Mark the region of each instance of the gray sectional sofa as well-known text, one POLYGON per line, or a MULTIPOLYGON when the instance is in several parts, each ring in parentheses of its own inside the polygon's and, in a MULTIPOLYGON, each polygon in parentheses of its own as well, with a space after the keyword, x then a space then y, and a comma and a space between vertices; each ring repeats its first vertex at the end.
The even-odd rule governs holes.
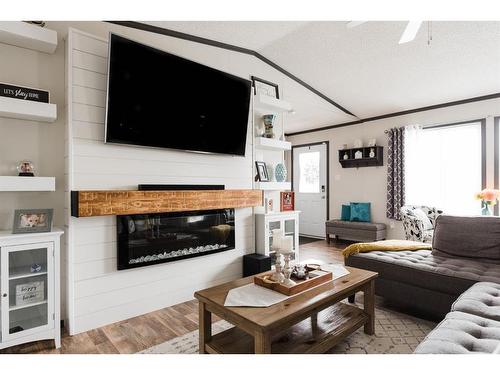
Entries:
POLYGON ((407 306, 436 320, 445 319, 419 348, 419 353, 480 351, 491 352, 495 341, 500 345, 500 304, 495 298, 496 292, 491 292, 490 296, 478 295, 480 288, 500 288, 500 217, 459 217, 441 215, 436 221, 432 250, 386 252, 378 251, 349 256, 345 261, 346 265, 375 271, 380 273, 375 285, 376 294, 387 299, 407 306), (449 345, 439 351, 437 342, 445 333, 457 339, 457 346, 449 345), (487 309, 491 315, 485 315, 484 310, 489 303, 494 309, 487 309), (485 338, 492 341, 485 344, 485 338), (450 333, 454 330, 461 333, 450 333), (482 344, 477 346, 478 339, 482 344))

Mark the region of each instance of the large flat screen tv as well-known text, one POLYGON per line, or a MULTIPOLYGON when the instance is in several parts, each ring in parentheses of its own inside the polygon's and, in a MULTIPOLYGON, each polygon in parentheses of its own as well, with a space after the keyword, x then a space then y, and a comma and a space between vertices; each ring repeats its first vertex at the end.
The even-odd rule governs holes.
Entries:
POLYGON ((106 127, 106 142, 203 152, 237 155, 245 155, 245 150, 249 113, 251 86, 250 81, 142 44, 114 34, 110 34, 110 49, 109 56, 106 127))

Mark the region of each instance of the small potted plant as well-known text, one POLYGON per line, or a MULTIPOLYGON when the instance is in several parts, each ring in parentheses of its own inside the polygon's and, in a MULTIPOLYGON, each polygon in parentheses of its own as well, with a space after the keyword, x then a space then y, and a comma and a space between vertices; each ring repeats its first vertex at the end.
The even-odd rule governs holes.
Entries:
POLYGON ((481 201, 481 211, 482 215, 492 215, 492 208, 497 202, 500 196, 500 190, 492 189, 483 189, 482 191, 476 194, 476 199, 481 201))

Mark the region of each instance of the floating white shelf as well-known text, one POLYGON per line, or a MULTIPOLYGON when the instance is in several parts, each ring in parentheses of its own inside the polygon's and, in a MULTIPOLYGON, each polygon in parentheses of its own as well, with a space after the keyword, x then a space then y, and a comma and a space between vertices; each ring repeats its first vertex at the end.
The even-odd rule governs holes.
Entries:
POLYGON ((280 99, 273 98, 273 97, 261 94, 254 95, 254 106, 257 112, 262 113, 276 113, 291 112, 293 109, 290 103, 280 99))
POLYGON ((0 191, 6 192, 23 191, 55 191, 55 177, 32 177, 10 176, 0 176, 0 191))
POLYGON ((57 47, 57 32, 49 29, 19 21, 2 21, 0 24, 0 42, 3 43, 25 48, 47 53, 53 53, 57 47))
POLYGON ((57 118, 57 108, 56 104, 38 102, 19 99, 4 97, 0 97, 0 117, 4 117, 45 122, 54 122, 57 118))
POLYGON ((261 137, 256 137, 255 140, 255 147, 260 149, 271 150, 291 150, 291 142, 283 141, 276 139, 261 137))
POLYGON ((255 185, 255 189, 266 190, 276 190, 274 191, 283 190, 291 190, 291 182, 256 182, 255 185))

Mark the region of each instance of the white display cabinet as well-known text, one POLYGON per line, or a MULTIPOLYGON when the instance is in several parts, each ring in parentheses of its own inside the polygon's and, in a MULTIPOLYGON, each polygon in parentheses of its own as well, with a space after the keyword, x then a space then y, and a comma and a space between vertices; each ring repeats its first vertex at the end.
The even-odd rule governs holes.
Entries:
POLYGON ((273 267, 276 261, 272 247, 272 231, 275 229, 279 229, 283 230, 284 235, 293 237, 293 247, 294 253, 291 258, 292 260, 291 264, 299 262, 300 255, 299 250, 299 215, 300 211, 285 211, 281 212, 275 212, 266 214, 262 213, 256 213, 256 252, 260 254, 266 255, 271 257, 271 263, 273 267))
POLYGON ((61 347, 60 305, 60 237, 64 232, 60 230, 55 230, 47 233, 13 234, 9 232, 0 232, 0 288, 1 292, 0 349, 29 342, 50 339, 54 339, 56 348, 61 347))

